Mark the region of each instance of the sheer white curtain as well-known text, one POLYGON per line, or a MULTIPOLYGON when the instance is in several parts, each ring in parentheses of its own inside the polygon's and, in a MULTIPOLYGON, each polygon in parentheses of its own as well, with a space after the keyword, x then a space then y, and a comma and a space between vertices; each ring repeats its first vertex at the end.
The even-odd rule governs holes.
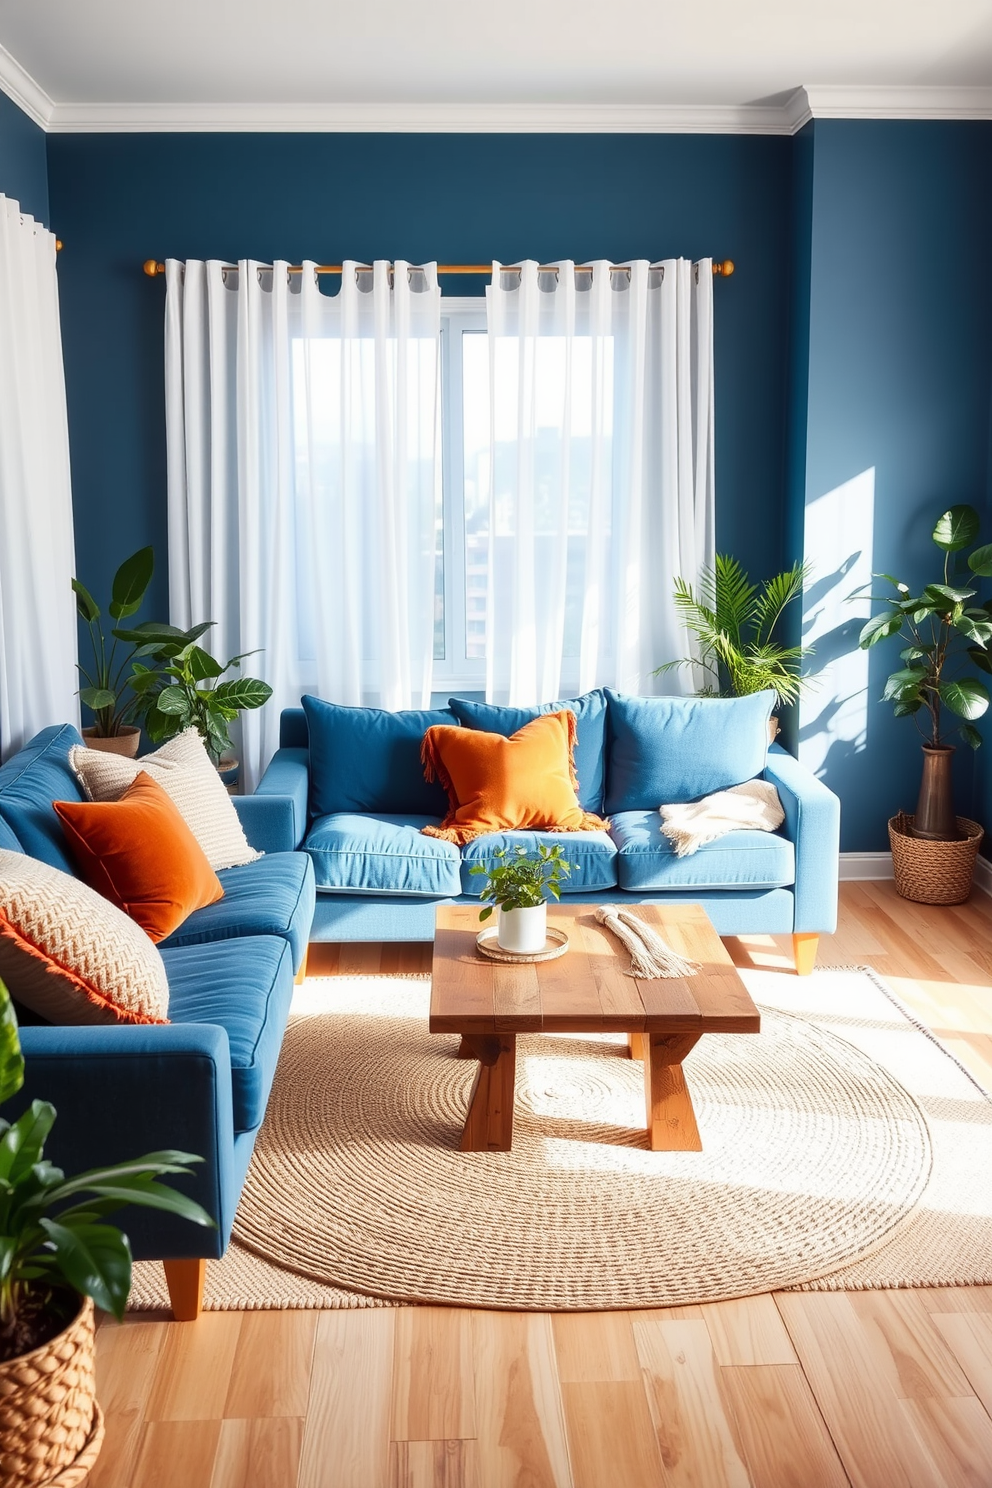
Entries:
POLYGON ((435 268, 377 262, 370 271, 345 262, 339 294, 323 295, 310 262, 293 276, 281 261, 270 268, 245 260, 234 273, 218 262, 166 263, 166 389, 171 617, 184 628, 207 618, 219 622, 205 639, 221 658, 260 649, 246 666, 275 688, 265 709, 242 715, 242 758, 249 789, 277 746, 279 713, 308 689, 331 701, 395 708, 429 705, 433 646, 436 523, 440 507, 440 296, 435 268))
POLYGON ((44 725, 79 720, 76 671, 76 616, 71 581, 74 572, 73 531, 65 391, 60 332, 55 237, 20 208, 17 202, 0 195, 0 758, 17 749, 44 725))
POLYGON ((712 261, 669 260, 658 264, 596 262, 577 272, 570 260, 544 271, 531 260, 508 270, 495 262, 487 299, 490 359, 492 464, 487 613, 487 698, 524 706, 604 684, 636 693, 697 685, 682 673, 669 674, 663 683, 650 675, 661 662, 688 653, 690 644, 671 600, 675 575, 693 581, 714 555, 712 261))

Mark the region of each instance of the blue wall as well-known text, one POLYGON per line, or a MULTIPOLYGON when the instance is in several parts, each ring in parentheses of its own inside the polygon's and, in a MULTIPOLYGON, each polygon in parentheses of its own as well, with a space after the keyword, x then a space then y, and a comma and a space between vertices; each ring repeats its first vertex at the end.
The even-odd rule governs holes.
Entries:
MULTIPOLYGON (((166 535, 162 347, 164 285, 141 274, 146 257, 370 259, 380 257, 446 262, 603 257, 732 256, 739 270, 732 280, 716 283, 718 541, 762 573, 774 571, 781 559, 784 354, 787 320, 790 140, 734 136, 412 136, 153 134, 49 137, 49 164, 53 219, 66 243, 60 266, 79 573, 99 594, 120 557, 152 541, 164 569, 166 535)), ((445 285, 450 293, 480 293, 484 285, 478 278, 445 285)), ((165 613, 164 571, 151 602, 165 613)))
MULTIPOLYGON (((949 505, 965 501, 985 511, 985 540, 992 540, 988 509, 990 369, 992 365, 992 282, 985 266, 992 222, 992 129, 988 124, 818 121, 813 125, 811 190, 796 206, 809 215, 808 385, 804 482, 791 488, 791 499, 811 502, 867 471, 874 471, 874 510, 863 515, 873 546, 872 568, 900 577, 914 587, 938 578, 940 555, 929 539, 935 518, 949 505)), ((890 706, 878 703, 887 674, 899 665, 897 644, 889 642, 870 653, 866 748, 834 743, 823 776, 844 800, 843 849, 887 849, 886 819, 900 807, 914 809, 920 771, 919 740, 912 720, 895 720, 890 706)), ((958 809, 965 815, 986 810, 971 751, 959 751, 958 809)), ((821 692, 804 708, 804 735, 810 727, 832 700, 821 692)), ((847 635, 835 637, 837 652, 853 649, 859 625, 851 624, 847 635)))
POLYGON ((45 133, 4 94, 0 91, 0 193, 18 201, 22 209, 47 225, 49 221, 49 204, 45 133))

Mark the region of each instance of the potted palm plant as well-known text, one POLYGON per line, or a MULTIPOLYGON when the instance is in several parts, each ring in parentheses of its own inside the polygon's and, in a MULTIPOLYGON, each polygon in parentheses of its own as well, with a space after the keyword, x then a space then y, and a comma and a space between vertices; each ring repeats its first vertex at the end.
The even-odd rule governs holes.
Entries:
MULTIPOLYGON (((725 554, 717 554, 712 568, 703 568, 696 588, 680 576, 675 581, 674 602, 689 633, 696 639, 699 654, 666 662, 653 675, 688 666, 700 667, 708 675, 704 695, 741 696, 768 689, 774 690, 782 706, 797 702, 808 683, 800 669, 811 648, 783 645, 774 634, 787 607, 800 597, 810 569, 802 562, 762 583, 753 583, 737 559, 725 554)), ((778 730, 777 720, 772 719, 772 738, 778 730)))
MULTIPOLYGON (((119 633, 115 630, 109 647, 103 631, 101 609, 86 586, 74 577, 72 584, 78 614, 88 628, 92 657, 87 666, 77 662, 77 669, 86 685, 79 690, 80 701, 93 712, 94 723, 81 731, 89 746, 134 758, 137 753, 141 729, 131 722, 137 712, 138 698, 129 685, 129 671, 138 648, 133 644, 121 653, 119 633)), ((154 571, 153 549, 149 546, 137 551, 121 564, 113 578, 108 614, 117 623, 134 615, 142 604, 154 571)))
POLYGON ((974 750, 983 742, 974 722, 987 712, 990 699, 986 686, 973 672, 992 673, 992 601, 978 602, 980 579, 992 577, 992 545, 974 546, 980 534, 980 516, 970 505, 957 505, 941 514, 930 536, 943 555, 941 576, 914 595, 907 584, 887 574, 876 575, 890 588, 890 594, 871 597, 886 604, 861 630, 859 645, 865 650, 897 635, 904 644, 899 656, 904 665, 887 677, 882 700, 891 702, 896 716, 912 718, 920 734, 923 763, 921 785, 915 814, 899 813, 889 821, 896 885, 902 896, 924 903, 961 903, 970 892, 975 859, 983 833, 979 825, 955 814, 951 765, 956 748, 948 741, 957 735, 974 750), (965 561, 960 555, 973 546, 965 561))
MULTIPOLYGON (((95 1397, 94 1303, 122 1319, 131 1284, 131 1255, 127 1236, 105 1219, 112 1212, 132 1203, 177 1214, 201 1225, 214 1224, 205 1211, 188 1197, 158 1181, 163 1175, 186 1175, 201 1158, 176 1151, 164 1151, 70 1178, 44 1158, 44 1145, 57 1115, 51 1104, 36 1099, 14 1123, 0 1119, 0 1480, 5 1488, 42 1488, 45 1484, 81 1483, 100 1451, 104 1421, 95 1397)), ((23 1065, 16 1019, 7 990, 0 981, 0 1105, 10 1099, 23 1085, 23 1065)))
POLYGON ((493 855, 495 862, 491 867, 476 863, 469 872, 485 876, 479 896, 487 905, 480 913, 480 922, 487 921, 498 908, 498 944, 501 949, 518 954, 535 954, 544 950, 547 939, 547 898, 560 899, 561 880, 570 874, 572 866, 565 858, 562 848, 556 844, 550 847, 541 844, 535 857, 522 844, 513 849, 497 849, 493 855))

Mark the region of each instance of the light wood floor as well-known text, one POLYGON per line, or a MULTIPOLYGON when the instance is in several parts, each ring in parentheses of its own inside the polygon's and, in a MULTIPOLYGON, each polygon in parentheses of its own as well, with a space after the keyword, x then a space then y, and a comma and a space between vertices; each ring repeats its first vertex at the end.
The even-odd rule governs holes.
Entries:
MULTIPOLYGON (((992 1288, 837 1294, 782 1294, 678 1310, 584 1315, 505 1314, 429 1308, 315 1313, 209 1314, 190 1325, 137 1316, 99 1331, 99 1390, 108 1420, 106 1445, 88 1488, 526 1488, 844 1488, 929 1488, 933 1485, 992 1486, 992 1288)), ((930 909, 900 901, 889 883, 843 884, 840 930, 821 944, 820 964, 867 963, 874 966, 987 1086, 992 1089, 992 900, 978 892, 965 907, 930 909)), ((424 947, 327 947, 312 973, 423 969, 424 947)), ((751 937, 729 942, 739 964, 791 969, 786 938, 751 937)))

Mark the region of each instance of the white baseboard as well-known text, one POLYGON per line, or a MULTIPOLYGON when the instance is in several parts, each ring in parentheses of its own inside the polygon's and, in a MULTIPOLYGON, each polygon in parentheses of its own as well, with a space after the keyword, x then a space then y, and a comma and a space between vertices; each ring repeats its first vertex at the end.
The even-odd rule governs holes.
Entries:
MULTIPOLYGON (((890 880, 894 877, 890 852, 872 852, 848 852, 839 854, 839 877, 840 881, 890 880)), ((992 897, 992 862, 980 855, 976 859, 974 886, 992 897)))

